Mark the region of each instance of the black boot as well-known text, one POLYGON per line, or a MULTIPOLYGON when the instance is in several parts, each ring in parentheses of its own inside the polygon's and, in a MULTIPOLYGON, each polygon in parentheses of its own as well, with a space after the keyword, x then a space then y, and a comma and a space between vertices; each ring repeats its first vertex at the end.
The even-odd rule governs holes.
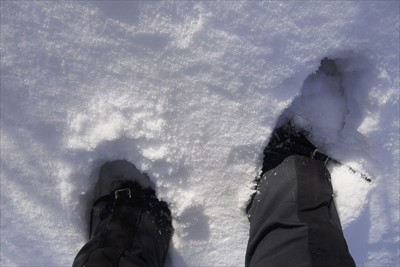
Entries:
MULTIPOLYGON (((263 165, 260 176, 255 179, 255 189, 257 189, 260 180, 266 172, 276 167, 283 162, 284 159, 293 155, 299 155, 304 156, 321 161, 326 165, 329 163, 341 164, 336 160, 329 157, 316 148, 309 140, 309 133, 303 129, 299 128, 291 122, 291 118, 286 117, 289 116, 284 112, 278 120, 278 124, 272 133, 270 140, 264 150, 264 154, 263 165)), ((335 60, 327 58, 322 59, 317 73, 322 73, 323 75, 332 76, 340 75, 335 60)), ((247 214, 251 206, 255 195, 252 195, 246 209, 247 214)))
POLYGON ((155 266, 160 267, 164 265, 173 231, 170 211, 166 203, 158 200, 149 177, 137 170, 135 166, 128 162, 123 160, 105 163, 101 168, 99 180, 95 189, 96 200, 92 206, 90 229, 90 240, 81 250, 75 259, 73 266, 97 267, 104 266, 155 266))
MULTIPOLYGON (((337 162, 319 151, 309 140, 309 135, 306 131, 295 126, 290 119, 279 119, 280 123, 274 130, 270 139, 264 151, 264 159, 261 174, 255 181, 256 189, 246 210, 250 224, 250 232, 248 245, 246 253, 245 266, 249 267, 270 266, 305 266, 322 267, 355 266, 344 238, 333 196, 333 191, 328 170, 325 165, 329 162, 337 162)), ((324 59, 321 63, 320 71, 328 75, 338 75, 334 60, 324 59)), ((287 118, 287 114, 283 114, 280 118, 287 118)))
POLYGON ((270 140, 264 151, 264 157, 261 177, 266 172, 280 164, 286 157, 293 155, 301 155, 324 162, 324 164, 331 162, 335 162, 337 161, 329 157, 317 149, 308 139, 308 133, 302 129, 298 128, 292 124, 293 123, 289 120, 284 124, 274 129, 270 140))
MULTIPOLYGON (((322 161, 325 165, 331 162, 337 163, 337 161, 329 157, 317 149, 308 139, 308 133, 302 129, 295 127, 289 119, 283 125, 276 127, 273 131, 269 141, 263 152, 264 156, 261 173, 255 180, 255 187, 256 191, 260 180, 264 175, 268 171, 275 168, 283 162, 288 156, 299 155, 322 161)), ((256 192, 252 196, 246 208, 246 213, 248 214, 253 202, 256 192)))

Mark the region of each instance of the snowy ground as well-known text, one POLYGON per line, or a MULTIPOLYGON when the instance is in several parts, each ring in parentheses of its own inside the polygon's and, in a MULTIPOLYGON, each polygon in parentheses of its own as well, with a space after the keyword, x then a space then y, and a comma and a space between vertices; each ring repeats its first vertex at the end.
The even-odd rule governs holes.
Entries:
POLYGON ((107 160, 125 158, 148 173, 156 184, 159 196, 170 203, 176 229, 168 266, 243 266, 249 227, 243 208, 250 193, 251 182, 261 167, 261 153, 279 116, 284 110, 312 132, 314 142, 333 157, 372 177, 371 184, 351 172, 346 167, 334 168, 332 173, 341 219, 351 252, 359 266, 399 266, 399 1, 317 2, 258 2, 180 2, 111 2, 1 1, 1 266, 69 266, 87 237, 86 213, 92 188, 98 167, 107 160), (336 58, 341 74, 338 78, 314 74, 323 57, 336 58))

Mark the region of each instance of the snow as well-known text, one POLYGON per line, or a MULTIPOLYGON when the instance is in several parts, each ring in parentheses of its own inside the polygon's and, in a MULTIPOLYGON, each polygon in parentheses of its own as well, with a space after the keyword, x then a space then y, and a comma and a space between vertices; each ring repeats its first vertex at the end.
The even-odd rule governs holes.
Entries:
POLYGON ((251 192, 252 183, 262 164, 262 151, 281 113, 292 114, 296 122, 311 131, 313 141, 322 150, 342 162, 344 166, 332 168, 332 181, 342 223, 350 250, 359 266, 400 266, 399 167, 399 1, 278 1, 270 2, 248 1, 155 2, 119 1, 1 1, 1 266, 70 266, 76 254, 87 239, 87 214, 92 189, 100 166, 108 160, 127 159, 149 174, 156 185, 158 196, 168 202, 173 213, 175 230, 168 266, 243 266, 249 227, 243 208, 251 192), (315 74, 323 57, 336 58, 341 75, 332 77, 315 74), (371 184, 350 171, 348 166, 371 177, 371 184))

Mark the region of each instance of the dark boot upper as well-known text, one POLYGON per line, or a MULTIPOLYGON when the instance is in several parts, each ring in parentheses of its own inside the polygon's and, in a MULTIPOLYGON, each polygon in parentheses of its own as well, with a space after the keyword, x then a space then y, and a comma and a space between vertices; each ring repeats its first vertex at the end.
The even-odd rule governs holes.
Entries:
MULTIPOLYGON (((331 161, 337 162, 336 161, 322 153, 308 140, 308 133, 292 124, 292 123, 289 119, 284 123, 276 127, 273 131, 270 139, 264 150, 264 156, 261 174, 255 179, 255 189, 258 189, 259 182, 266 172, 277 167, 279 165, 287 158, 294 155, 299 155, 318 160, 324 162, 325 164, 331 161)), ((253 203, 253 202, 256 191, 251 197, 246 209, 247 214, 253 203)))
POLYGON ((137 170, 135 166, 126 161, 115 161, 106 163, 102 166, 96 188, 96 200, 93 205, 91 216, 91 222, 90 241, 82 248, 74 262, 74 266, 98 266, 107 266, 106 262, 123 266, 123 262, 129 258, 129 262, 140 262, 139 266, 163 266, 166 258, 173 230, 170 211, 166 203, 158 199, 149 177, 137 170), (97 265, 102 261, 105 265, 97 265))

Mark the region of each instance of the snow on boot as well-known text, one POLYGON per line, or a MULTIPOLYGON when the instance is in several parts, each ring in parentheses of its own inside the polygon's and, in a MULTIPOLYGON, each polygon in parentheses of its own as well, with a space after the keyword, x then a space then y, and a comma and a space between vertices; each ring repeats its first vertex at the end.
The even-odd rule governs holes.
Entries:
MULTIPOLYGON (((338 163, 336 160, 329 157, 316 148, 316 147, 313 143, 309 141, 309 132, 295 122, 299 114, 295 114, 295 110, 289 108, 281 114, 278 120, 277 125, 273 131, 270 139, 264 150, 264 155, 263 164, 260 176, 255 179, 255 189, 257 189, 260 180, 266 172, 276 167, 284 161, 288 157, 294 155, 299 155, 304 156, 324 162, 324 164, 331 163, 338 163)), ((336 76, 340 75, 336 63, 333 59, 326 58, 322 59, 316 75, 331 76, 336 76)), ((247 214, 253 202, 256 191, 251 197, 246 209, 247 214)), ((317 110, 313 110, 315 113, 317 110)))
POLYGON ((92 206, 90 229, 90 240, 81 250, 75 259, 73 266, 94 266, 98 267, 105 266, 164 266, 173 230, 170 211, 167 204, 156 197, 154 186, 147 175, 142 173, 132 164, 124 160, 119 160, 105 163, 101 168, 98 182, 95 188, 96 200, 92 206))
MULTIPOLYGON (((255 179, 255 190, 246 208, 246 212, 250 225, 249 238, 245 261, 245 267, 262 266, 324 266, 328 267, 343 266, 356 266, 348 248, 344 236, 333 196, 333 190, 329 171, 325 165, 330 162, 339 163, 316 149, 322 146, 314 141, 310 133, 313 128, 302 122, 307 122, 310 115, 319 114, 320 105, 313 105, 312 101, 294 101, 289 109, 283 112, 264 151, 264 160, 260 176, 255 179)), ((318 91, 336 89, 340 89, 340 78, 334 61, 326 58, 321 61, 320 69, 306 82, 310 85, 316 85, 318 91)))

